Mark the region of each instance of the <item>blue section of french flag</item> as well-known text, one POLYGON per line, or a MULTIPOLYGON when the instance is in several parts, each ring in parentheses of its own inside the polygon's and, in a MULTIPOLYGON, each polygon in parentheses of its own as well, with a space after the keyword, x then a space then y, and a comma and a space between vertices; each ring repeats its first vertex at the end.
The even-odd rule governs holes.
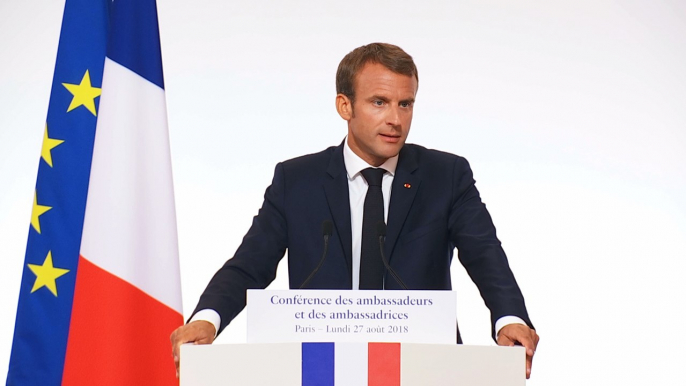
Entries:
POLYGON ((334 386, 335 366, 334 343, 303 343, 302 348, 302 386, 334 386))
POLYGON ((158 18, 155 0, 117 0, 112 5, 112 11, 110 19, 110 37, 107 49, 107 57, 139 75, 160 88, 164 89, 164 85, 160 41, 158 27, 158 18))

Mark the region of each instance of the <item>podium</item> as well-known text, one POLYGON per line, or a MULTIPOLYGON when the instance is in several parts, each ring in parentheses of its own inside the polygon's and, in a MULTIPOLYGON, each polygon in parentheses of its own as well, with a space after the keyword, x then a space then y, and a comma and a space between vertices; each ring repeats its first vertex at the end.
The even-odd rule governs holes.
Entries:
POLYGON ((253 344, 184 345, 181 350, 180 386, 223 386, 227 385, 256 386, 438 386, 458 385, 481 386, 525 386, 525 352, 523 347, 475 346, 450 344, 377 343, 257 343, 253 344))
POLYGON ((304 290, 278 291, 248 290, 248 344, 182 345, 180 356, 180 386, 187 386, 422 386, 525 386, 525 349, 521 347, 473 346, 456 344, 454 293, 447 291, 394 291, 304 290))

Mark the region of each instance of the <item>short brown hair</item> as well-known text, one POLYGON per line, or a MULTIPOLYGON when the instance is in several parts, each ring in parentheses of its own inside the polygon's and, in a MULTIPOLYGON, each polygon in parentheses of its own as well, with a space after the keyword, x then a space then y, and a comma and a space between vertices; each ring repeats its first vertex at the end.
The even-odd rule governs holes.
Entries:
POLYGON ((388 43, 373 43, 356 48, 345 56, 340 63, 336 75, 336 93, 345 95, 354 103, 355 96, 354 83, 355 77, 360 70, 368 63, 377 63, 382 65, 392 71, 399 74, 409 76, 413 76, 418 80, 418 72, 412 57, 399 47, 388 43))

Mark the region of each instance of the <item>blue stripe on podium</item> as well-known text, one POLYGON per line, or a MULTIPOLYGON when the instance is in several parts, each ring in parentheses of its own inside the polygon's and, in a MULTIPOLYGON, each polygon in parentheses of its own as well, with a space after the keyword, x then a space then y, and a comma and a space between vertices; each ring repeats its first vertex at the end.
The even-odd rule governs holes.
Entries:
POLYGON ((334 386, 334 343, 302 343, 302 386, 334 386))

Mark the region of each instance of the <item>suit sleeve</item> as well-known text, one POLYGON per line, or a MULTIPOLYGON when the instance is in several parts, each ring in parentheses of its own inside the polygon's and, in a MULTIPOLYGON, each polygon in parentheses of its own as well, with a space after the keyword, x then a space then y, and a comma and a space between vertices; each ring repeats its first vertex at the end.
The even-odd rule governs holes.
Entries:
POLYGON ((286 219, 284 214, 285 184, 283 165, 277 163, 272 183, 266 190, 263 204, 234 256, 225 263, 215 274, 204 291, 191 317, 201 309, 212 309, 218 312, 221 318, 221 323, 218 333, 222 331, 236 315, 242 311, 246 304, 246 289, 262 289, 268 286, 275 278, 278 264, 285 254, 288 239, 286 219))
POLYGON ((452 191, 452 206, 449 219, 451 239, 458 250, 458 258, 478 288, 480 293, 491 313, 492 335, 495 341, 495 322, 501 317, 508 315, 517 316, 526 322, 529 327, 533 328, 526 309, 523 297, 509 266, 507 258, 496 235, 496 230, 489 213, 481 200, 468 162, 462 158, 457 158, 454 167, 452 191))

